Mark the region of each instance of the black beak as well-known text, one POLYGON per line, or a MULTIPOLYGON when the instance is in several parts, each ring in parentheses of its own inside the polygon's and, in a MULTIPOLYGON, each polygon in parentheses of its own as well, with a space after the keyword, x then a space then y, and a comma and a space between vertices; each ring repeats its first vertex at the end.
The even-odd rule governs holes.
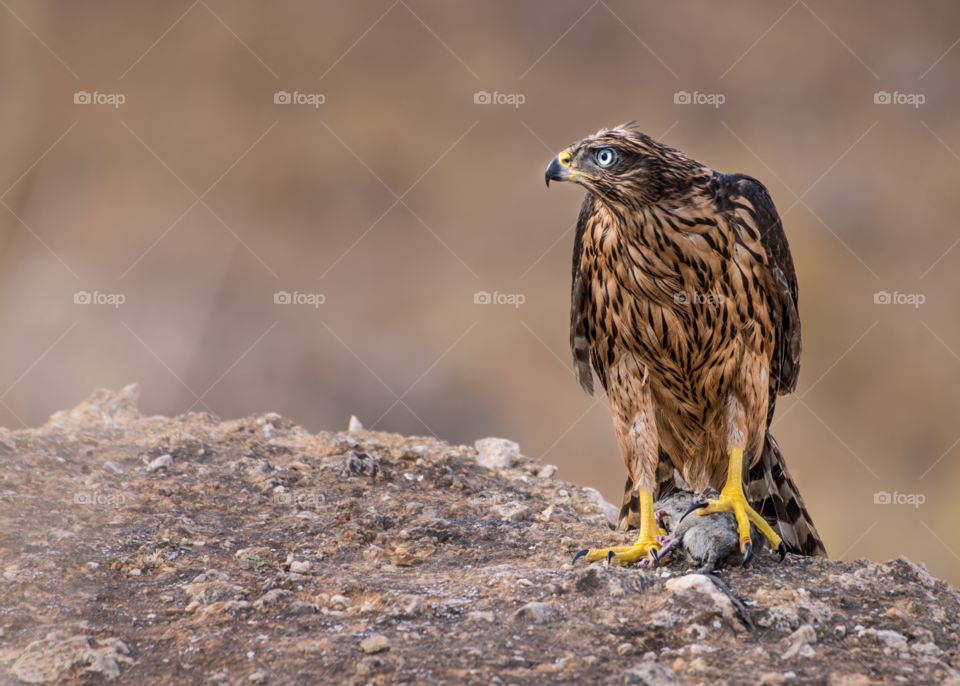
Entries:
POLYGON ((567 170, 560 164, 559 159, 555 157, 547 167, 545 176, 546 178, 546 184, 549 188, 550 180, 562 181, 566 180, 567 170))

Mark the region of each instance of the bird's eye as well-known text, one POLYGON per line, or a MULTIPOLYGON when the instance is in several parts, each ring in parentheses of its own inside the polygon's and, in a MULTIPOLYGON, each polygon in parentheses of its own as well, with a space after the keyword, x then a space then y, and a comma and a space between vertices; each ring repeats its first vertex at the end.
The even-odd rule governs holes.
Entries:
POLYGON ((598 164, 602 167, 609 167, 617 160, 617 156, 614 150, 610 148, 602 148, 597 151, 595 157, 598 164))

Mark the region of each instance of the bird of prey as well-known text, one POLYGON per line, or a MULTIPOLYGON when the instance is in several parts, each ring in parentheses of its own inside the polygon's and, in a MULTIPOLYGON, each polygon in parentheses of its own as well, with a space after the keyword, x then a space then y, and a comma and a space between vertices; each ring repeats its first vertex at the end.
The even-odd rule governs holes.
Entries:
POLYGON ((796 274, 782 222, 765 186, 751 176, 720 173, 638 131, 634 122, 580 140, 553 159, 546 170, 546 181, 573 181, 588 190, 580 211, 573 255, 570 340, 577 377, 584 391, 593 396, 593 371, 608 395, 617 440, 628 474, 619 529, 640 528, 636 545, 582 551, 588 562, 605 559, 624 565, 646 559, 657 564, 660 546, 652 502, 677 479, 700 493, 720 495, 694 504, 699 515, 728 511, 735 515, 744 562, 752 556, 751 523, 783 557, 786 553, 826 556, 825 549, 770 430, 777 396, 795 390, 802 351, 796 274))

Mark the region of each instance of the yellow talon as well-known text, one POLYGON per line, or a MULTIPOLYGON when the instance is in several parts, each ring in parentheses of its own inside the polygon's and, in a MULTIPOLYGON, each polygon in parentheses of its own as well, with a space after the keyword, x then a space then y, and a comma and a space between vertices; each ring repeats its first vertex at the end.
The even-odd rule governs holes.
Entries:
POLYGON ((610 558, 611 564, 618 564, 622 566, 636 562, 648 557, 657 563, 656 551, 660 550, 661 544, 656 541, 656 536, 667 533, 656 524, 654 515, 652 494, 639 490, 641 521, 639 537, 634 545, 582 551, 575 556, 574 561, 582 556, 586 557, 587 563, 610 558))
POLYGON ((742 449, 736 445, 732 450, 726 483, 717 499, 707 501, 706 505, 697 508, 699 516, 720 512, 732 512, 736 518, 740 540, 740 548, 744 555, 744 563, 748 560, 752 553, 752 543, 750 533, 751 522, 763 534, 772 548, 781 551, 781 560, 786 549, 780 538, 761 515, 751 508, 745 496, 742 485, 742 449))

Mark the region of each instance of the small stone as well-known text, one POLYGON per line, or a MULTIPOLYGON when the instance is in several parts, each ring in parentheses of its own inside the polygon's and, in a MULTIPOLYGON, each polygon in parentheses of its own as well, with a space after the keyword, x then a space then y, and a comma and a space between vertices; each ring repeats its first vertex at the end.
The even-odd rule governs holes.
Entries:
POLYGON ((835 626, 834 631, 837 636, 841 638, 845 636, 846 632, 846 628, 844 624, 839 624, 835 626))
POLYGON ((566 564, 561 565, 560 570, 563 571, 567 572, 575 570, 573 565, 569 563, 564 563, 566 564))
POLYGON ((363 425, 360 421, 355 415, 351 415, 348 426, 348 433, 360 433, 364 431, 363 425))
POLYGON ((537 473, 537 478, 550 478, 557 472, 558 468, 556 465, 547 465, 541 468, 537 473))
POLYGON ((577 547, 577 542, 572 538, 568 536, 563 536, 560 541, 561 545, 568 549, 571 549, 577 547))
POLYGON ((529 587, 535 585, 530 580, 523 578, 521 578, 517 580, 518 585, 529 587))
POLYGON ((487 611, 474 611, 466 614, 465 616, 468 621, 485 621, 492 624, 495 620, 494 613, 487 611))
POLYGON ((391 647, 390 643, 387 637, 382 635, 375 635, 361 641, 360 646, 363 652, 370 654, 389 650, 391 647))
POLYGON ((405 595, 400 598, 398 609, 399 611, 398 616, 413 618, 422 616, 425 610, 423 601, 421 597, 417 595, 405 595))
POLYGON ((290 573, 305 574, 309 573, 312 564, 308 561, 295 561, 290 564, 290 573))
POLYGON ((202 603, 196 600, 191 602, 186 606, 185 611, 188 614, 195 614, 197 610, 201 607, 202 603))
POLYGON ((163 611, 163 615, 168 617, 177 616, 184 614, 185 610, 178 608, 165 608, 163 611))
POLYGON ((782 674, 778 672, 765 672, 760 677, 759 686, 775 686, 784 684, 786 680, 782 674))
POLYGON ((622 656, 631 656, 635 654, 636 650, 635 646, 631 643, 622 643, 617 648, 617 653, 622 656))
POLYGON ((295 462, 290 465, 290 469, 301 471, 312 471, 312 467, 302 462, 295 462))
POLYGON ((328 605, 331 610, 345 610, 353 605, 350 599, 341 595, 334 595, 329 598, 328 605))
POLYGON ((478 452, 475 463, 480 466, 495 469, 509 468, 515 465, 520 456, 518 444, 505 439, 495 438, 488 438, 475 441, 475 447, 478 452))
POLYGON ((537 602, 532 602, 525 605, 513 614, 512 619, 517 620, 531 620, 537 623, 546 623, 555 618, 558 614, 556 609, 551 603, 537 602))
POLYGON ((783 641, 791 643, 789 648, 780 656, 781 660, 787 660, 799 654, 805 657, 809 657, 816 653, 808 645, 817 643, 817 637, 816 632, 812 625, 808 624, 803 624, 792 634, 783 641))
POLYGON ((263 671, 254 672, 247 676, 247 680, 252 683, 257 684, 265 684, 269 682, 270 676, 267 672, 263 671))
POLYGON ((151 473, 160 469, 165 469, 171 466, 173 462, 173 458, 170 454, 166 454, 159 457, 150 462, 146 468, 147 473, 151 473))
POLYGON ((112 462, 107 461, 103 464, 104 470, 109 470, 116 474, 120 475, 124 474, 123 470, 118 466, 112 462))
POLYGON ((903 613, 899 609, 895 607, 890 607, 886 612, 886 617, 892 620, 898 620, 903 618, 903 613))

